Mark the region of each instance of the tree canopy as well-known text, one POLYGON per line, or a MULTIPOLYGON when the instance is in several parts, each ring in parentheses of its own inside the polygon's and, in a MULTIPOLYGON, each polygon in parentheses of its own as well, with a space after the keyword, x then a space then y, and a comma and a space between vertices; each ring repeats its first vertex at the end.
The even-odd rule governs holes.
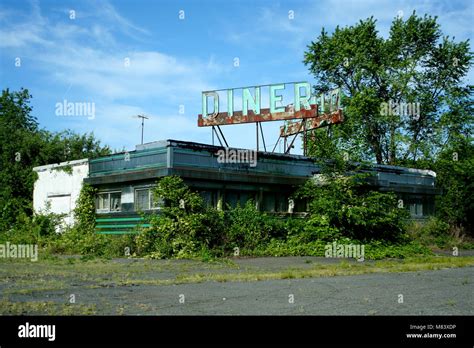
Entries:
POLYGON ((474 201, 473 169, 474 165, 472 85, 467 85, 464 80, 471 66, 473 57, 468 40, 458 42, 442 33, 436 17, 425 15, 421 17, 414 12, 408 19, 394 18, 387 38, 382 37, 377 31, 376 20, 372 17, 347 27, 337 27, 331 35, 324 28, 318 38, 309 45, 304 55, 304 62, 316 78, 315 93, 323 93, 335 88, 341 88, 345 121, 341 124, 312 131, 308 141, 309 154, 323 161, 334 160, 340 164, 343 160, 376 162, 380 164, 400 165, 434 170, 437 174, 437 186, 442 193, 437 200, 437 213, 444 221, 472 232, 474 225, 473 213, 474 201))
POLYGON ((472 56, 468 40, 459 42, 442 34, 437 18, 426 15, 421 17, 414 12, 408 19, 396 18, 392 22, 388 38, 383 38, 376 29, 376 20, 372 17, 361 21, 355 25, 343 28, 338 26, 331 35, 324 28, 318 38, 309 45, 304 57, 304 62, 316 78, 315 92, 319 94, 338 87, 342 89, 345 121, 341 126, 313 131, 312 154, 321 158, 331 157, 335 153, 348 152, 353 160, 365 160, 394 165, 413 165, 420 160, 434 160, 443 149, 472 136, 473 107, 471 101, 473 89, 462 82, 472 64, 472 56), (407 105, 419 107, 411 110, 403 107, 407 105))
POLYGON ((36 176, 32 169, 36 166, 84 158, 93 158, 111 153, 110 147, 102 146, 93 134, 78 134, 70 130, 54 133, 39 128, 37 118, 32 115, 32 108, 30 104, 31 96, 26 88, 18 91, 12 91, 5 89, 0 97, 0 231, 10 228, 21 213, 32 214, 32 194, 36 176))

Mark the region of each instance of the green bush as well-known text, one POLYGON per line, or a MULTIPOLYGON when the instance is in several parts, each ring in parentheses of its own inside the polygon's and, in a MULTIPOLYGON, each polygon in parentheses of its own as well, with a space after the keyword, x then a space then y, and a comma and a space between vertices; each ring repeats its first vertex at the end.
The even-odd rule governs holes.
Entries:
POLYGON ((63 215, 53 214, 54 213, 37 214, 30 216, 23 212, 20 212, 19 216, 18 216, 14 225, 7 231, 0 234, 0 238, 2 242, 8 241, 13 244, 37 244, 41 247, 58 238, 56 231, 62 224, 61 221, 63 215))
POLYGON ((179 177, 164 177, 158 183, 154 194, 165 202, 159 214, 145 216, 152 227, 138 228, 137 234, 121 235, 103 235, 95 233, 95 189, 87 185, 83 187, 75 210, 76 224, 60 233, 55 232, 62 216, 47 214, 30 217, 25 214, 18 217, 18 223, 7 233, 2 234, 1 238, 17 244, 39 244, 46 252, 105 257, 126 257, 125 250, 133 257, 162 258, 198 258, 205 260, 232 255, 237 246, 242 256, 325 256, 325 247, 332 242, 365 245, 365 259, 378 259, 388 257, 400 258, 428 254, 428 245, 451 245, 447 237, 450 225, 435 218, 410 230, 411 241, 404 232, 405 220, 404 210, 397 209, 393 195, 362 191, 348 178, 337 178, 336 182, 320 186, 313 183, 307 184, 299 194, 309 199, 310 213, 305 219, 293 218, 283 219, 275 215, 259 212, 252 200, 224 212, 206 206, 200 196, 188 188, 179 177), (384 232, 382 227, 390 230, 384 232))
POLYGON ((296 193, 296 197, 305 199, 309 201, 309 209, 310 215, 307 227, 308 232, 313 233, 314 238, 329 240, 338 237, 346 237, 351 239, 364 241, 379 240, 385 240, 393 242, 401 241, 406 230, 406 224, 409 216, 407 210, 397 207, 397 197, 391 193, 382 193, 371 190, 364 186, 366 175, 343 176, 324 174, 318 181, 310 180, 296 193))
POLYGON ((418 241, 422 244, 426 246, 446 249, 450 249, 454 247, 470 249, 474 246, 471 239, 463 233, 462 229, 457 229, 455 225, 454 227, 445 221, 437 217, 431 217, 426 221, 412 223, 409 228, 409 234, 411 238, 418 241))
POLYGON ((460 233, 474 238, 474 144, 471 137, 458 136, 454 144, 442 151, 434 164, 434 169, 437 174, 436 183, 437 187, 443 192, 436 197, 436 215, 451 226, 451 229, 459 229, 460 233))
POLYGON ((86 233, 75 226, 68 229, 57 237, 57 238, 49 240, 47 246, 47 251, 51 253, 70 254, 76 254, 86 256, 90 256, 110 258, 117 257, 126 257, 125 248, 127 248, 131 257, 136 253, 137 248, 135 242, 135 236, 130 234, 120 235, 104 235, 93 233, 86 233))
MULTIPOLYGON (((321 240, 309 241, 302 241, 301 236, 295 235, 283 240, 272 239, 267 245, 260 245, 254 249, 245 249, 241 251, 241 255, 256 256, 315 256, 324 257, 326 245, 331 243, 321 240)), ((335 241, 340 244, 363 244, 364 246, 364 259, 369 260, 373 260, 387 258, 403 258, 424 255, 431 255, 432 253, 430 249, 415 241, 403 244, 393 244, 377 240, 372 241, 366 244, 359 241, 343 238, 335 241)))
POLYGON ((206 208, 202 199, 197 193, 191 191, 178 176, 163 177, 158 183, 154 193, 156 198, 160 198, 165 202, 159 215, 152 216, 150 220, 151 228, 143 231, 137 237, 137 248, 140 253, 152 253, 153 257, 160 258, 175 257, 179 258, 196 257, 209 254, 209 249, 223 244, 223 236, 224 218, 223 213, 211 208, 206 208))
POLYGON ((80 194, 76 202, 76 206, 74 210, 74 214, 76 221, 76 227, 84 233, 93 233, 95 228, 95 222, 96 214, 95 201, 97 190, 90 185, 84 184, 81 189, 80 194))
POLYGON ((333 240, 340 235, 340 231, 336 228, 330 224, 330 221, 327 215, 323 214, 310 214, 303 229, 296 233, 301 234, 301 242, 305 243, 310 242, 317 240, 322 240, 324 241, 333 240))
POLYGON ((255 204, 251 199, 243 206, 237 205, 234 209, 227 210, 226 223, 227 227, 226 234, 227 244, 230 249, 237 247, 240 249, 246 248, 251 249, 255 248, 259 244, 264 244, 269 238, 271 234, 271 224, 268 217, 264 213, 260 213, 256 208, 255 204))
POLYGON ((413 241, 406 243, 401 243, 393 244, 378 240, 368 243, 365 247, 365 258, 371 260, 369 259, 377 260, 375 259, 392 258, 400 258, 400 259, 408 257, 427 255, 431 255, 433 254, 431 250, 417 241, 413 241))

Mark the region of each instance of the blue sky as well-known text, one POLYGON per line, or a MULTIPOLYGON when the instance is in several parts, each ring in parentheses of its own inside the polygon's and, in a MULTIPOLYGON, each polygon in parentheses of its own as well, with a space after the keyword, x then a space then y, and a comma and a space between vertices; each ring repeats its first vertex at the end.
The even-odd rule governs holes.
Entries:
MULTIPOLYGON (((52 131, 71 129, 81 133, 93 131, 100 140, 116 149, 133 149, 140 140, 140 122, 133 115, 144 114, 150 117, 145 126, 145 142, 170 138, 182 140, 211 143, 211 129, 197 127, 197 116, 201 111, 201 91, 291 81, 314 81, 302 61, 306 45, 316 38, 323 27, 331 33, 336 25, 347 26, 373 15, 377 19, 380 35, 387 36, 391 21, 399 14, 407 16, 412 13, 436 15, 444 33, 459 40, 473 39, 474 1, 387 1, 371 0, 291 1, 251 0, 153 1, 149 0, 127 1, 37 1, 1 0, 0 5, 0 87, 16 90, 22 87, 28 88, 33 96, 33 112, 42 127, 52 131), (56 116, 56 104, 64 101, 94 103, 96 117, 56 116), (235 58, 239 58, 239 67, 234 66, 235 58), (71 19, 71 10, 76 18, 71 19)), ((222 127, 230 146, 255 148, 255 125, 248 124, 222 127)), ((277 141, 280 122, 263 123, 267 146, 272 145, 277 141)), ((472 84, 472 70, 468 76, 472 84)), ((301 153, 297 144, 295 153, 301 153)))

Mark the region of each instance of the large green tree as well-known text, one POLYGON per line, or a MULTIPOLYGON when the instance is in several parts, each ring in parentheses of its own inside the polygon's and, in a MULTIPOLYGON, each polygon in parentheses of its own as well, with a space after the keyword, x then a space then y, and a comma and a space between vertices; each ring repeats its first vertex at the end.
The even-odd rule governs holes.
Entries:
POLYGON ((345 122, 338 126, 315 131, 310 142, 311 154, 323 158, 331 158, 338 153, 347 152, 352 160, 365 160, 388 164, 415 165, 420 160, 433 160, 458 137, 466 138, 472 135, 472 86, 464 86, 463 80, 473 62, 468 41, 455 42, 454 38, 444 37, 435 17, 428 16, 420 17, 413 13, 408 19, 394 18, 388 37, 384 38, 377 32, 375 19, 362 20, 355 25, 343 28, 337 27, 331 35, 323 29, 317 40, 311 43, 305 53, 304 62, 316 78, 315 92, 320 93, 339 87, 345 96, 344 101, 345 122), (413 112, 409 115, 396 109, 383 109, 390 103, 394 105, 419 103, 420 113, 413 112))
POLYGON ((36 175, 31 168, 41 165, 83 158, 92 158, 111 153, 110 147, 102 146, 93 134, 80 135, 69 130, 58 133, 53 133, 40 128, 36 118, 32 114, 30 103, 31 96, 26 88, 18 91, 11 91, 5 88, 0 97, 0 231, 7 230, 14 224, 21 213, 32 214, 32 194, 36 175))
POLYGON ((1 228, 5 229, 15 222, 20 212, 31 208, 31 194, 35 178, 32 167, 39 164, 38 160, 41 146, 41 140, 38 131, 38 124, 35 117, 30 114, 32 109, 29 103, 30 96, 27 90, 23 89, 17 92, 11 92, 7 89, 3 91, 0 100, 0 222, 1 228))
POLYGON ((387 38, 383 38, 376 30, 376 19, 370 18, 345 28, 337 27, 331 35, 323 29, 318 38, 308 46, 304 61, 316 78, 315 93, 322 93, 334 88, 342 88, 345 119, 344 123, 329 128, 313 131, 309 141, 311 155, 323 160, 336 159, 336 163, 343 163, 342 157, 354 161, 365 161, 430 169, 437 171, 437 187, 444 193, 438 197, 437 214, 454 228, 473 233, 474 225, 473 213, 474 199, 472 171, 474 158, 473 134, 473 86, 464 84, 464 80, 472 64, 472 55, 468 41, 456 42, 454 38, 443 36, 436 17, 426 16, 420 17, 414 12, 408 19, 394 18, 387 38), (400 111, 401 103, 419 106, 419 111, 409 113, 400 111), (386 109, 389 104, 398 105, 398 109, 386 109))

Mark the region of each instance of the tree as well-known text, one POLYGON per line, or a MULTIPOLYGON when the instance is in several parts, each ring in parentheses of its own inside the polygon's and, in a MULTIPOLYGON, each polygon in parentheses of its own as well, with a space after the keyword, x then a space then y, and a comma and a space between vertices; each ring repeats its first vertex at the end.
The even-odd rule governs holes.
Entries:
POLYGON ((41 156, 41 162, 46 163, 56 163, 85 158, 89 158, 90 159, 110 154, 113 151, 107 146, 102 146, 99 140, 96 139, 93 133, 78 134, 70 130, 66 130, 58 133, 52 133, 43 129, 41 132, 41 137, 43 141, 43 146, 41 156))
POLYGON ((352 160, 366 160, 395 165, 415 164, 421 160, 432 160, 457 137, 469 137, 472 133, 472 86, 463 86, 462 81, 473 62, 468 41, 457 42, 443 35, 435 17, 428 16, 420 17, 415 12, 405 21, 401 18, 394 18, 387 40, 378 35, 373 17, 361 21, 356 25, 343 28, 337 27, 331 36, 323 29, 318 39, 309 45, 303 60, 317 80, 314 91, 319 94, 339 86, 344 94, 343 103, 346 121, 339 126, 313 131, 313 141, 309 143, 312 155, 325 158, 332 158, 336 152, 349 152, 352 160))
POLYGON ((36 174, 31 170, 33 166, 38 164, 38 156, 41 142, 37 132, 38 126, 36 118, 32 116, 29 101, 31 97, 26 89, 15 92, 11 92, 7 89, 2 92, 0 99, 0 211, 0 228, 4 230, 10 227, 13 222, 17 219, 21 211, 31 212, 31 195, 36 174))
POLYGON ((305 185, 299 188, 295 195, 308 201, 309 214, 306 225, 305 232, 311 234, 313 239, 320 239, 328 241, 344 237, 366 242, 377 239, 395 242, 403 241, 406 227, 406 221, 409 215, 405 209, 398 207, 396 195, 392 193, 383 193, 372 190, 367 186, 366 181, 368 174, 357 174, 350 176, 345 176, 338 173, 326 173, 307 181, 305 185))
POLYGON ((36 174, 32 169, 36 166, 84 158, 90 158, 110 154, 112 150, 107 146, 103 147, 93 134, 80 135, 69 130, 58 133, 52 133, 39 127, 37 120, 32 114, 30 103, 31 96, 26 88, 18 91, 3 90, 0 99, 0 231, 8 230, 14 224, 21 213, 32 214, 32 195, 36 174))
POLYGON ((450 147, 445 149, 440 155, 434 165, 434 169, 437 174, 437 185, 444 193, 438 197, 436 204, 437 208, 437 214, 443 221, 448 223, 453 228, 453 232, 458 231, 464 231, 472 237, 474 237, 474 146, 471 139, 459 139, 450 147))

